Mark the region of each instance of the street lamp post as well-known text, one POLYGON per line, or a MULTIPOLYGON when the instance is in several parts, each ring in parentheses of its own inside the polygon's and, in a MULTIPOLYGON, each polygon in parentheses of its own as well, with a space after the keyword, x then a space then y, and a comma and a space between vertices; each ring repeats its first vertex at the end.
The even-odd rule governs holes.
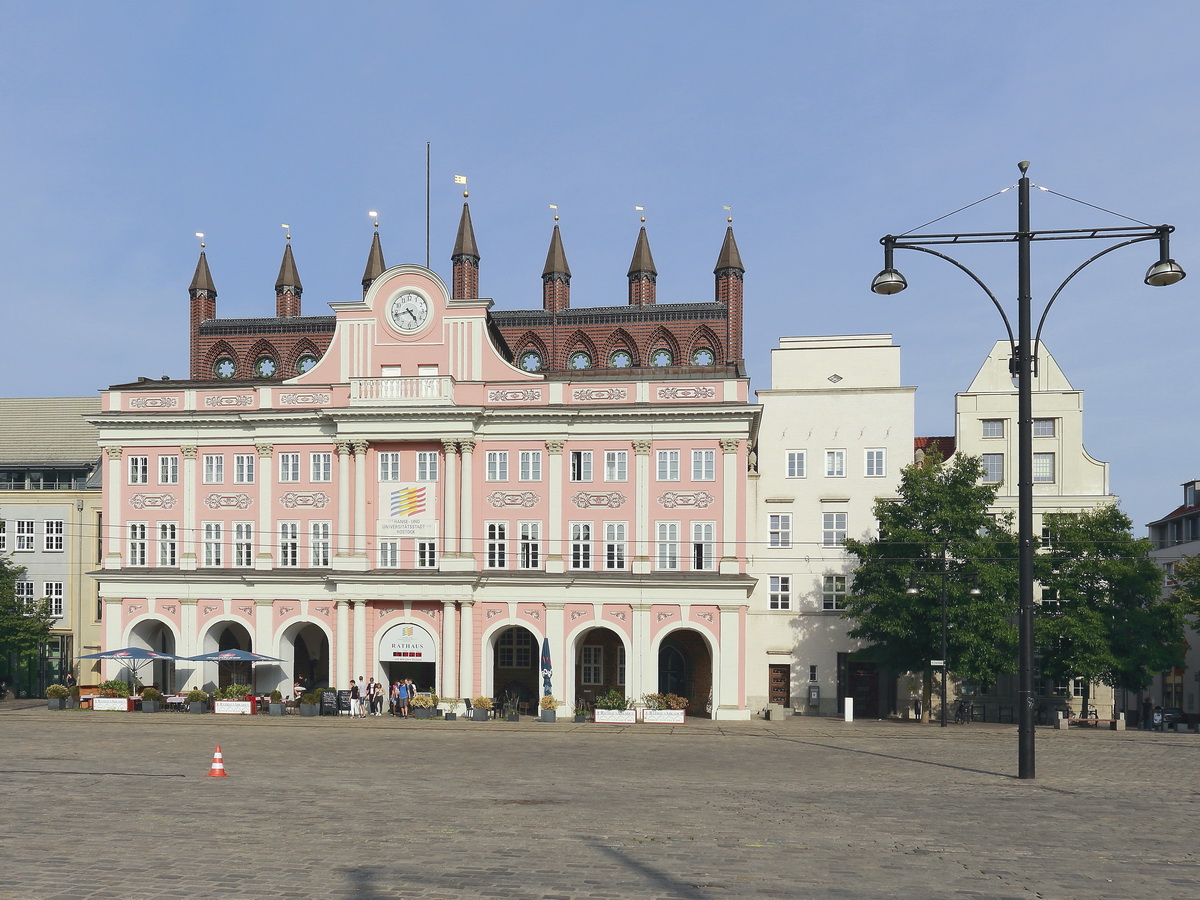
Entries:
POLYGON ((1169 255, 1169 235, 1175 230, 1171 225, 1034 231, 1030 224, 1028 160, 1018 164, 1021 174, 1018 184, 1018 227, 1016 232, 888 235, 881 239, 884 249, 884 269, 872 280, 871 291, 883 295, 895 294, 908 287, 904 276, 893 266, 894 249, 911 249, 935 255, 962 270, 986 293, 1004 320, 1011 348, 1010 372, 1018 381, 1018 501, 1019 603, 1018 694, 1019 720, 1019 778, 1035 778, 1033 665, 1034 653, 1034 565, 1032 417, 1032 379, 1036 375, 1037 349, 1046 316, 1059 294, 1080 271, 1109 252, 1136 242, 1159 240, 1159 260, 1147 270, 1143 283, 1152 286, 1168 286, 1185 278, 1185 272, 1169 255), (1010 320, 992 291, 965 264, 931 247, 941 244, 1016 243, 1018 248, 1018 331, 1015 337, 1010 320), (1036 334, 1032 339, 1031 248, 1034 241, 1102 239, 1115 242, 1078 265, 1058 286, 1042 311, 1036 334))
MULTIPOLYGON (((947 682, 949 665, 948 652, 948 634, 947 611, 949 562, 948 551, 948 541, 943 541, 941 546, 940 575, 941 646, 941 660, 940 703, 941 707, 940 720, 940 727, 947 728, 947 682)), ((909 595, 919 594, 914 575, 910 575, 909 585, 905 592, 909 595)), ((976 584, 968 591, 973 597, 980 594, 976 577, 976 584)))

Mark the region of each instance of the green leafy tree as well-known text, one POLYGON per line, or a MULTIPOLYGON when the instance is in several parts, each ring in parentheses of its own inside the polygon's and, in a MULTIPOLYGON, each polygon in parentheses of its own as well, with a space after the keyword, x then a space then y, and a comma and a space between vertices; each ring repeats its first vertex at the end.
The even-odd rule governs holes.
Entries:
POLYGON ((48 600, 44 598, 29 604, 17 599, 15 585, 25 569, 14 565, 6 557, 0 556, 0 666, 11 667, 10 678, 32 658, 36 658, 40 647, 48 641, 52 619, 48 600))
POLYGON ((1010 530, 1011 514, 994 517, 988 511, 996 496, 996 486, 982 483, 981 459, 958 454, 945 462, 935 453, 902 471, 898 501, 880 499, 873 509, 879 524, 879 537, 869 541, 847 540, 846 549, 858 558, 844 615, 855 623, 849 635, 870 642, 864 654, 889 672, 924 672, 924 707, 927 712, 933 684, 929 660, 941 657, 941 591, 944 572, 947 596, 948 670, 957 677, 987 684, 1014 669, 1016 654, 1017 543, 1010 530), (911 583, 919 593, 906 593, 911 583))
MULTIPOLYGON (((1163 596, 1163 572, 1149 556, 1150 541, 1133 537, 1130 519, 1113 504, 1083 512, 1048 514, 1043 517, 1050 548, 1036 557, 1035 571, 1044 591, 1035 624, 1035 638, 1041 657, 1042 676, 1061 682, 1080 677, 1086 686, 1095 682, 1139 692, 1149 684, 1154 672, 1183 665, 1185 618, 1189 604, 1179 593, 1163 596)), ((1088 686, 1082 701, 1088 703, 1088 686)))
POLYGON ((1194 618, 1200 617, 1200 555, 1195 556, 1186 556, 1179 560, 1174 567, 1172 593, 1184 606, 1186 614, 1194 618))

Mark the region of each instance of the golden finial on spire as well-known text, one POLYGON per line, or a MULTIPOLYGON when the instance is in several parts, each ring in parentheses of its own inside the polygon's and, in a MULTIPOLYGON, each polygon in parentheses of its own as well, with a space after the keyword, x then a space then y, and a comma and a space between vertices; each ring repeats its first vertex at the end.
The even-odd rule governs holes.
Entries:
POLYGON ((727 217, 727 223, 730 224, 732 223, 733 219, 731 212, 731 206, 723 206, 723 209, 729 213, 727 217))
POLYGON ((287 241, 291 242, 290 241, 292 235, 290 233, 290 225, 285 223, 279 227, 286 229, 285 237, 287 241))
POLYGON ((373 224, 376 229, 379 227, 378 212, 374 210, 372 210, 367 213, 374 220, 373 224))
POLYGON ((549 208, 555 211, 553 218, 556 223, 559 221, 558 208, 557 204, 549 204, 549 208))
MULTIPOLYGON (((644 206, 635 206, 635 211, 644 212, 644 206)), ((641 223, 644 224, 646 220, 646 218, 643 214, 640 218, 641 223)))
POLYGON ((204 241, 204 237, 205 237, 204 233, 200 232, 196 232, 195 236, 200 239, 200 247, 203 251, 206 245, 204 241))

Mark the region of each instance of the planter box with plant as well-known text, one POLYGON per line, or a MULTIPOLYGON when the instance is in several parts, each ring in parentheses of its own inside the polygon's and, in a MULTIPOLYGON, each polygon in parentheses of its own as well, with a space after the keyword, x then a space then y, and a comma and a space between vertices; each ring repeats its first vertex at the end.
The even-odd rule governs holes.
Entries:
POLYGON ((684 724, 688 702, 686 698, 671 693, 663 694, 645 694, 642 699, 646 706, 642 711, 642 721, 651 724, 684 724))
POLYGON ((250 715, 257 713, 255 700, 251 695, 251 689, 249 685, 231 684, 225 688, 214 693, 213 713, 220 714, 250 715))
POLYGON ((539 703, 540 717, 541 722, 553 723, 556 722, 557 710, 560 704, 556 697, 547 695, 542 697, 539 703))
POLYGON ((270 695, 269 712, 271 716, 281 716, 286 714, 286 705, 283 700, 282 693, 278 690, 273 690, 270 695))
POLYGON ((64 710, 70 693, 69 689, 65 686, 60 684, 52 684, 47 687, 45 694, 47 701, 48 708, 52 710, 64 710))
POLYGON ((162 707, 163 697, 162 692, 153 687, 146 687, 141 693, 141 708, 143 712, 156 712, 160 711, 162 707))
POLYGON ((413 718, 425 719, 429 719, 433 718, 433 711, 435 704, 433 697, 428 694, 418 693, 409 699, 409 704, 413 718))
POLYGON ((302 717, 314 717, 319 715, 320 711, 320 707, 321 697, 319 692, 314 691, 304 693, 301 697, 299 710, 302 717))
POLYGON ((487 721, 491 714, 493 703, 492 698, 480 696, 472 699, 471 719, 475 721, 487 721))
POLYGON ((208 712, 209 694, 204 691, 196 689, 188 692, 187 697, 189 712, 200 714, 208 712))
POLYGON ((634 724, 636 720, 636 711, 628 708, 628 700, 620 691, 613 689, 600 697, 595 701, 594 716, 594 722, 602 724, 634 724))
POLYGON ((123 681, 114 679, 102 683, 98 690, 99 696, 92 701, 92 710, 121 711, 131 711, 134 707, 133 702, 130 698, 131 688, 129 684, 123 681))

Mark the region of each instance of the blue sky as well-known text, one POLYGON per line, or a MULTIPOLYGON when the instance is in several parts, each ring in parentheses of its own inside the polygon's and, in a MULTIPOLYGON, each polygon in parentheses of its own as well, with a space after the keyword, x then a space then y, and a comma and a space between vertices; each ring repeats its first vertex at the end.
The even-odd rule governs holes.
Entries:
MULTIPOLYGON (((888 299, 867 290, 882 261, 878 242, 1014 184, 1023 158, 1035 183, 1144 221, 1177 225, 1172 254, 1195 274, 1171 289, 1149 289, 1140 282, 1154 255, 1148 244, 1116 252, 1081 275, 1057 302, 1044 336, 1073 385, 1086 391, 1086 442, 1091 455, 1112 463, 1112 487, 1138 527, 1177 506, 1180 482, 1197 476, 1193 316, 1200 279, 1195 46, 1200 5, 1190 2, 918 3, 510 3, 506 4, 296 3, 15 3, 6 8, 6 46, 0 62, 0 293, 9 337, 0 360, 0 393, 10 396, 81 395, 140 376, 187 376, 187 289, 203 230, 222 316, 274 314, 273 287, 288 222, 309 314, 357 295, 376 208, 388 263, 425 262, 425 145, 432 143, 432 266, 446 277, 461 198, 452 175, 467 174, 481 262, 481 292, 503 308, 537 307, 553 202, 559 206, 575 306, 619 303, 643 205, 664 301, 711 299, 713 269, 730 205, 746 272, 747 361, 756 387, 767 387, 769 350, 781 335, 891 332, 903 349, 904 381, 918 386, 918 434, 952 433, 954 392, 966 388, 1002 328, 987 298, 950 266, 911 252, 899 259, 911 289, 888 299)), ((1125 220, 1037 191, 1033 226, 1063 228, 1120 225, 1125 220)), ((1034 287, 1040 299, 1099 245, 1039 246, 1034 287)), ((1003 299, 1015 297, 1015 251, 993 247, 962 255, 1003 299)), ((1016 226, 1012 192, 939 224, 941 230, 1009 230, 1016 226)))

